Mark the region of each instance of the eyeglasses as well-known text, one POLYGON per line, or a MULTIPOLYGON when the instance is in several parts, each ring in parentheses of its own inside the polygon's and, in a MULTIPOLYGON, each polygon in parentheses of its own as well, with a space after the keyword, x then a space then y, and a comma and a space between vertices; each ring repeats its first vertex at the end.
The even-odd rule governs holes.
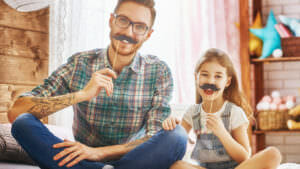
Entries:
POLYGON ((133 33, 140 35, 144 35, 148 30, 149 29, 147 25, 143 23, 135 22, 130 21, 126 16, 121 15, 113 14, 116 19, 115 20, 115 24, 121 28, 127 28, 131 25, 133 25, 132 28, 133 33))

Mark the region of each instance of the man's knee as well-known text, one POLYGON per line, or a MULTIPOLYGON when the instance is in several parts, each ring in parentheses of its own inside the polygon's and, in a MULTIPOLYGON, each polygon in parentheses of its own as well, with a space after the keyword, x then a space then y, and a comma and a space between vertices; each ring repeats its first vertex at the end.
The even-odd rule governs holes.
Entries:
POLYGON ((179 125, 178 124, 174 130, 166 131, 164 129, 163 134, 168 140, 168 144, 179 144, 186 145, 188 137, 186 132, 184 128, 181 126, 179 125))
POLYGON ((25 132, 28 127, 35 118, 32 114, 26 113, 19 115, 13 123, 11 128, 11 132, 14 137, 18 131, 25 132))

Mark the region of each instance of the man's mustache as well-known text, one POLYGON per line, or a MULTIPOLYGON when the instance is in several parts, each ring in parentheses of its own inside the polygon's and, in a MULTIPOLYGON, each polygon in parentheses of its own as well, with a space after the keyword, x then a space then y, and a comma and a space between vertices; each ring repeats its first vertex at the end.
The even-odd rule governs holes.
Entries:
POLYGON ((204 90, 210 89, 214 91, 217 91, 221 89, 219 88, 217 88, 217 86, 213 84, 205 84, 199 87, 204 90))
POLYGON ((112 37, 115 39, 121 41, 125 40, 130 43, 133 44, 137 44, 138 42, 138 41, 131 38, 125 35, 116 35, 112 37))

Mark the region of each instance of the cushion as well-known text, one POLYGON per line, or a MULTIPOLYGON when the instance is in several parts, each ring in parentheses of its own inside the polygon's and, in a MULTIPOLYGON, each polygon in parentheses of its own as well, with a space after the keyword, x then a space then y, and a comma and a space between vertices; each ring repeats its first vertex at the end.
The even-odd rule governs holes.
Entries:
POLYGON ((9 124, 0 124, 0 161, 4 161, 22 163, 34 165, 35 164, 33 161, 21 147, 12 136, 11 133, 11 125, 9 124))
POLYGON ((263 41, 263 45, 262 54, 260 57, 260 59, 262 59, 266 58, 272 54, 275 49, 281 49, 281 41, 280 36, 276 29, 275 29, 274 25, 278 24, 277 23, 276 19, 272 10, 271 9, 268 19, 267 24, 265 28, 257 29, 255 29, 251 28, 250 31, 252 33, 263 41))

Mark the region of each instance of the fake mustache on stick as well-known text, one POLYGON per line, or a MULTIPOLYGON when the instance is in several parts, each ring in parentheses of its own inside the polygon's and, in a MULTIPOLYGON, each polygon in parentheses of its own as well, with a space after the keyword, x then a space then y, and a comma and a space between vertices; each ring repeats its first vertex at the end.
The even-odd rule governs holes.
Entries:
POLYGON ((204 90, 211 89, 213 91, 217 91, 221 89, 219 88, 217 88, 217 86, 213 84, 203 84, 205 85, 201 85, 200 88, 204 90))
POLYGON ((137 44, 139 42, 127 36, 123 35, 117 35, 112 37, 115 39, 121 41, 125 40, 126 41, 129 43, 133 44, 137 44))

